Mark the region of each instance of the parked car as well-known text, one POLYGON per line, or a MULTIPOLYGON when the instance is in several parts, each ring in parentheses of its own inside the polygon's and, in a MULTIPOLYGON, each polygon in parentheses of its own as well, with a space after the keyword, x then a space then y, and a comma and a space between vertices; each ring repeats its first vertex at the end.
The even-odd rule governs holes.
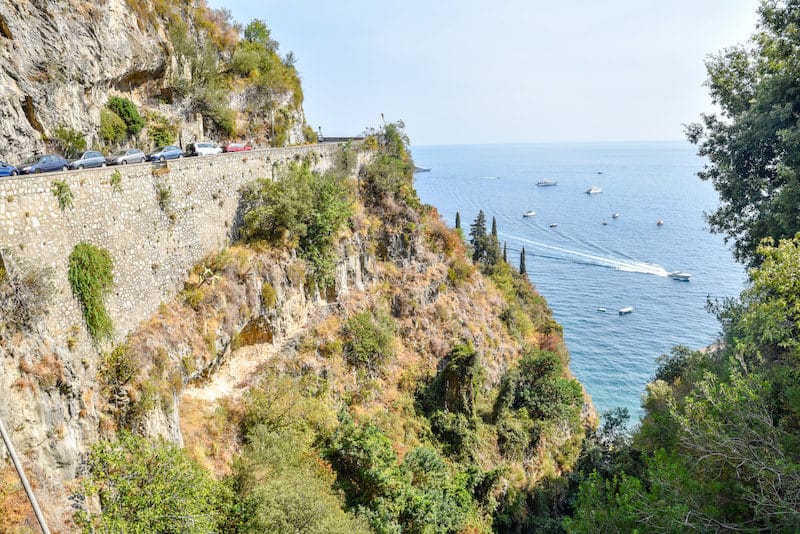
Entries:
POLYGON ((223 152, 236 152, 250 150, 254 148, 248 144, 242 143, 229 143, 223 147, 223 152))
POLYGON ((215 143, 211 142, 197 142, 188 144, 185 151, 185 156, 194 156, 213 155, 221 153, 222 149, 215 143))
POLYGON ((70 169, 79 169, 97 167, 106 167, 106 158, 98 151, 85 151, 76 159, 70 161, 70 169))
POLYGON ((183 151, 180 147, 169 145, 171 146, 156 147, 152 153, 148 155, 148 161, 164 161, 170 159, 175 159, 182 158, 184 155, 183 151))
POLYGON ((20 174, 30 174, 46 172, 61 171, 66 171, 69 167, 69 162, 61 156, 49 154, 51 155, 40 155, 32 156, 27 159, 18 167, 20 174))
POLYGON ((16 166, 14 166, 0 160, 0 176, 15 176, 19 174, 19 171, 16 166))
POLYGON ((129 148, 125 149, 122 149, 112 154, 105 160, 108 165, 114 165, 134 163, 142 163, 146 160, 146 156, 143 151, 137 148, 129 148))

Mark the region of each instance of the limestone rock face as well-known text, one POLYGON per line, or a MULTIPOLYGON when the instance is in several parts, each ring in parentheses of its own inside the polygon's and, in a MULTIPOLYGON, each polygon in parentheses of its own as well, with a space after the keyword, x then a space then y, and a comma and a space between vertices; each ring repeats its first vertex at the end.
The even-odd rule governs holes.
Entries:
MULTIPOLYGON (((142 0, 147 16, 140 16, 131 10, 128 0, 0 0, 0 159, 16 165, 32 154, 48 152, 48 141, 59 125, 84 133, 89 147, 97 144, 101 110, 111 95, 130 98, 142 111, 153 110, 179 126, 178 143, 186 143, 205 138, 202 118, 181 101, 166 105, 161 96, 177 73, 191 82, 190 68, 174 51, 167 22, 155 15, 155 7, 142 0)), ((281 112, 288 125, 286 144, 302 143, 305 120, 301 106, 290 105, 292 93, 273 96, 275 113, 281 112)), ((240 118, 247 115, 246 110, 264 108, 264 96, 252 91, 232 89, 230 99, 231 108, 240 118)), ((133 142, 146 149, 150 141, 144 134, 133 142)), ((257 135, 253 140, 264 146, 266 137, 257 135)), ((261 124, 265 117, 254 117, 251 126, 261 124)), ((189 34, 198 39, 199 30, 190 28, 189 34)))
POLYGON ((61 125, 81 131, 91 140, 98 127, 100 110, 110 94, 129 93, 135 98, 150 86, 159 86, 169 63, 169 48, 164 31, 151 25, 140 25, 124 0, 108 0, 104 2, 85 0, 0 0, 0 147, 0 157, 15 163, 27 156, 45 150, 44 138, 61 125))

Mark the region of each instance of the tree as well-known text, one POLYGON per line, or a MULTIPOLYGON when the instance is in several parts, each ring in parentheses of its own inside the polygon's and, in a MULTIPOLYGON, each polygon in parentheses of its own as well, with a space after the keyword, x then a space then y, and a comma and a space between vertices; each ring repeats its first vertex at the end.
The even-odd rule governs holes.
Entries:
POLYGON ((699 174, 701 179, 711 181, 720 195, 721 205, 715 212, 706 215, 712 232, 725 234, 727 240, 733 240, 736 259, 756 267, 762 260, 756 249, 763 238, 770 237, 776 240, 794 236, 800 229, 800 133, 797 117, 800 112, 800 94, 797 90, 797 80, 800 76, 800 42, 795 35, 800 24, 800 4, 795 0, 764 0, 759 10, 760 19, 759 32, 752 37, 750 46, 739 46, 725 50, 707 60, 708 84, 713 103, 719 107, 720 114, 703 114, 699 123, 686 126, 687 138, 699 147, 698 153, 706 157, 708 162, 699 174))
POLYGON ((197 533, 214 532, 219 519, 224 493, 211 477, 182 450, 163 440, 152 441, 123 432, 115 441, 101 441, 92 446, 87 462, 89 473, 84 485, 84 495, 97 497, 102 508, 102 514, 90 515, 84 512, 78 514, 78 521, 84 532, 177 533, 197 533))
POLYGON ((460 212, 456 212, 455 221, 455 227, 456 229, 460 229, 461 227, 460 212))
POLYGON ((497 226, 496 219, 493 215, 492 221, 491 232, 491 236, 495 237, 496 239, 498 235, 497 232, 497 226))
POLYGON ((253 19, 244 30, 244 36, 245 40, 251 43, 259 44, 268 50, 275 51, 278 49, 279 43, 271 39, 271 31, 263 20, 259 19, 253 19))
POLYGON ((54 139, 58 145, 59 149, 64 156, 69 159, 76 158, 82 151, 86 149, 87 144, 84 135, 79 131, 63 126, 59 126, 54 129, 53 134, 54 139))
POLYGON ((520 256, 520 273, 526 276, 527 276, 527 274, 525 262, 525 250, 523 245, 520 256))
POLYGON ((507 242, 504 242, 503 249, 503 261, 505 262, 509 261, 507 259, 507 242))
POLYGON ((474 222, 470 227, 471 242, 473 247, 473 261, 476 262, 480 261, 484 256, 487 243, 486 222, 485 215, 481 209, 474 222))
POLYGON ((127 98, 111 96, 106 104, 107 108, 118 116, 125 123, 128 136, 134 136, 138 134, 144 126, 145 122, 134 103, 127 98))
POLYGON ((105 143, 113 145, 118 143, 125 139, 126 133, 126 126, 124 121, 115 113, 109 109, 103 108, 100 113, 100 128, 99 133, 100 137, 105 143))

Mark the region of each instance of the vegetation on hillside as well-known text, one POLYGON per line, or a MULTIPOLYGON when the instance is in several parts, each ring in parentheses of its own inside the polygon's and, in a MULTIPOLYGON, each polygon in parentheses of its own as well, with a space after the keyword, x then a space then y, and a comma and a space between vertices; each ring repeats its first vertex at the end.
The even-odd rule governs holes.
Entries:
MULTIPOLYGON (((528 510, 518 497, 536 489, 539 479, 561 475, 574 465, 584 431, 582 389, 566 370, 567 354, 545 302, 526 279, 497 255, 470 263, 471 246, 441 222, 434 209, 421 205, 413 188, 413 164, 401 123, 369 133, 375 155, 352 182, 354 155, 348 146, 339 156, 336 168, 320 176, 301 163, 283 169, 277 181, 256 180, 244 191, 241 236, 248 245, 215 255, 194 270, 180 299, 162 310, 157 321, 107 354, 100 370, 112 417, 106 428, 136 428, 149 409, 168 410, 187 375, 199 377, 194 365, 217 358, 214 336, 220 325, 242 324, 251 312, 243 296, 279 256, 298 259, 284 271, 292 286, 330 299, 330 274, 342 251, 358 241, 376 260, 377 278, 366 293, 353 292, 335 302, 338 309, 299 338, 295 352, 275 359, 241 401, 221 403, 211 417, 182 430, 192 455, 219 475, 213 480, 180 452, 158 443, 136 445, 129 434, 111 435, 93 450, 83 492, 115 503, 80 518, 86 532, 103 527, 167 532, 154 520, 177 502, 182 503, 181 521, 194 521, 208 532, 489 532, 499 524, 517 525, 528 510), (169 473, 179 468, 191 473, 195 484, 169 483, 169 473), (163 338, 174 338, 175 348, 152 337, 153 328, 164 328, 163 338), (169 490, 171 500, 149 501, 143 496, 169 490), (144 476, 156 456, 162 467, 151 477, 144 476), (170 371, 180 357, 179 375, 170 371), (418 285, 402 279, 419 276, 418 285), (434 288, 430 297, 420 287, 434 288), (479 280, 477 269, 489 276, 479 280)), ((286 297, 264 278, 257 296, 267 318, 286 297)), ((230 339, 233 348, 263 339, 243 330, 230 339)))

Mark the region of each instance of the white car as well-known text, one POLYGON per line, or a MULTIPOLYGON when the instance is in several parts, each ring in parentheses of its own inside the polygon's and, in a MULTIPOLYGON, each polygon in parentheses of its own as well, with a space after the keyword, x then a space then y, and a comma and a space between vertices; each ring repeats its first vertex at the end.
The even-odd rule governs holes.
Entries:
POLYGON ((187 156, 200 156, 220 154, 222 150, 216 143, 210 142, 198 142, 194 143, 191 143, 187 146, 185 151, 187 156))

